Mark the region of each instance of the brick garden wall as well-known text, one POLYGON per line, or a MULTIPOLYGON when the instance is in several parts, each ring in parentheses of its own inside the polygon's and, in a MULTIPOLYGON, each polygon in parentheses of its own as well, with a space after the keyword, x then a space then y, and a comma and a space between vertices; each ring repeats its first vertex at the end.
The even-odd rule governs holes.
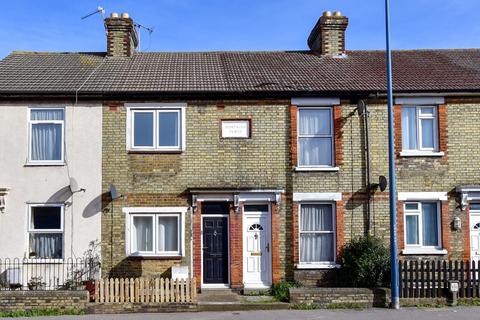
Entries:
POLYGON ((0 291, 0 312, 10 312, 31 310, 40 309, 55 309, 59 310, 74 309, 84 310, 85 309, 89 299, 88 291, 61 291, 58 290, 54 291, 0 291))

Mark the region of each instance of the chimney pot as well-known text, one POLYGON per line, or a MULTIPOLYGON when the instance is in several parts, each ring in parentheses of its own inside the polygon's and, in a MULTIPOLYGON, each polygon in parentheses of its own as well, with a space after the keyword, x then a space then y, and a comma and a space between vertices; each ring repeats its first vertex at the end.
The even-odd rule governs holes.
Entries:
POLYGON ((348 25, 348 18, 342 15, 341 11, 335 11, 333 14, 329 11, 325 11, 319 19, 308 37, 308 45, 311 50, 322 55, 341 55, 345 54, 345 31, 348 25))
POLYGON ((124 18, 129 18, 130 17, 128 13, 126 12, 125 12, 121 14, 121 17, 124 18))
POLYGON ((118 13, 114 12, 112 12, 110 16, 112 18, 118 18, 119 17, 118 13))

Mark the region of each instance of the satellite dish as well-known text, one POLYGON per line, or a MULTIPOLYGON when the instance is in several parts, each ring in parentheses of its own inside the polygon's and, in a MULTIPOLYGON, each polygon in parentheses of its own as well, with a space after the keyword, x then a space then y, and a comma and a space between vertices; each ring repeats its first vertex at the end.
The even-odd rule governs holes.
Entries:
POLYGON ((117 190, 114 184, 110 184, 110 188, 109 190, 111 199, 114 200, 118 198, 118 195, 117 190))
POLYGON ((387 186, 387 178, 384 176, 379 176, 379 185, 380 189, 382 192, 386 190, 387 186))
POLYGON ((366 109, 366 104, 364 100, 359 100, 357 104, 357 111, 359 116, 361 116, 365 113, 366 109))
POLYGON ((71 192, 74 193, 80 190, 79 189, 78 183, 75 178, 71 177, 69 180, 69 187, 71 192))

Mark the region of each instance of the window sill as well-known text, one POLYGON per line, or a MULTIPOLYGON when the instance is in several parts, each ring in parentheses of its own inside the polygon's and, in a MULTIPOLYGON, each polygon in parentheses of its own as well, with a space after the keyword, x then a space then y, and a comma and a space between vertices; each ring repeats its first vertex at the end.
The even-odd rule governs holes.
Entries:
POLYGON ((179 154, 183 152, 183 150, 176 149, 166 150, 161 150, 143 149, 131 149, 126 152, 129 154, 160 154, 164 153, 173 154, 179 154))
POLYGON ((24 164, 24 167, 36 167, 53 166, 65 166, 66 164, 66 163, 62 161, 63 162, 28 162, 24 164))
POLYGON ((180 260, 184 257, 178 255, 176 256, 160 256, 138 255, 131 255, 127 258, 133 260, 180 260))
POLYGON ((32 259, 28 259, 23 263, 26 264, 60 264, 64 263, 64 260, 62 259, 55 259, 41 258, 37 259, 33 258, 32 259))
POLYGON ((448 254, 448 251, 444 249, 439 249, 421 248, 409 248, 402 250, 402 254, 405 255, 444 255, 448 254))
POLYGON ((337 172, 341 169, 338 167, 313 167, 303 166, 301 167, 295 167, 295 171, 301 172, 304 171, 315 171, 332 172, 337 172))
POLYGON ((333 269, 340 268, 341 266, 341 265, 333 263, 331 264, 298 264, 296 265, 296 269, 333 269))
POLYGON ((439 152, 419 151, 403 151, 399 153, 401 157, 442 157, 446 154, 443 152, 439 152))

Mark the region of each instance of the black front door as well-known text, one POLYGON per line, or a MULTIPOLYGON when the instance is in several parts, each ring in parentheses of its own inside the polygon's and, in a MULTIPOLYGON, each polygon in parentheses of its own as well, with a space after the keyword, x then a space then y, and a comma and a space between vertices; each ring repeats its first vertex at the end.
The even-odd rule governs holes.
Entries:
POLYGON ((203 217, 203 281, 205 284, 228 283, 228 221, 227 217, 203 217))

